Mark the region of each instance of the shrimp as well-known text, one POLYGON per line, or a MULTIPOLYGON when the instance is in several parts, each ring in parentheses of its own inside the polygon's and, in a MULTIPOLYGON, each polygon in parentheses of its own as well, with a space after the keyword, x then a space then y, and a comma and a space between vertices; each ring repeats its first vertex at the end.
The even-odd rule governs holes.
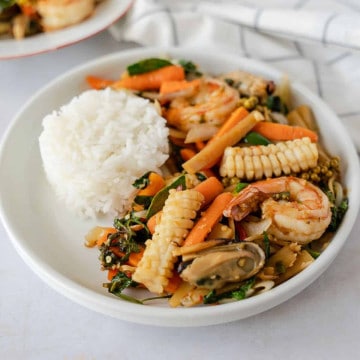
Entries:
POLYGON ((244 71, 234 71, 223 75, 218 78, 220 79, 234 82, 233 87, 237 88, 240 93, 245 96, 255 96, 263 98, 275 91, 275 85, 273 81, 270 81, 263 78, 244 71))
POLYGON ((186 93, 184 92, 170 101, 168 110, 164 113, 170 127, 171 125, 185 132, 195 125, 202 123, 208 123, 216 126, 220 126, 237 106, 239 99, 239 94, 237 90, 232 88, 223 81, 211 78, 200 79, 200 83, 196 83, 193 88, 188 89, 186 93))
POLYGON ((245 218, 246 216, 260 207, 262 211, 263 220, 268 218, 270 225, 266 232, 273 235, 279 240, 296 242, 302 245, 306 244, 321 237, 327 228, 331 220, 331 204, 327 196, 321 189, 307 181, 296 177, 289 176, 264 180, 253 183, 248 186, 235 197, 224 211, 224 216, 234 218, 234 220, 239 221, 245 218), (282 200, 276 201, 272 196, 281 193, 289 193, 289 200, 282 200))
POLYGON ((80 22, 91 15, 95 7, 95 0, 38 0, 36 6, 37 10, 41 17, 42 25, 45 31, 50 31, 66 27, 80 22))

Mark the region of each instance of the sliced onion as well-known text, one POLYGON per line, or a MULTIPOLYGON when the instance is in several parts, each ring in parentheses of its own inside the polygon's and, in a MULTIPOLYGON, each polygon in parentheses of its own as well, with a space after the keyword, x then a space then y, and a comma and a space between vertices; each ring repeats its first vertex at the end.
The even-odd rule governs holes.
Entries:
POLYGON ((258 283, 253 286, 254 290, 256 290, 258 295, 259 294, 265 292, 271 289, 275 286, 275 282, 270 280, 266 280, 258 283))
POLYGON ((281 124, 288 124, 288 120, 285 115, 279 112, 271 112, 271 117, 277 122, 281 124))
POLYGON ((189 130, 185 139, 185 143, 192 143, 198 141, 206 141, 210 139, 218 130, 218 127, 209 124, 203 123, 205 124, 201 124, 195 125, 189 130))
POLYGON ((334 181, 335 199, 335 205, 338 206, 340 205, 343 200, 344 196, 343 189, 342 185, 337 181, 334 181))
POLYGON ((248 237, 263 234, 263 232, 268 230, 268 229, 271 224, 271 220, 266 218, 267 219, 256 219, 252 217, 248 217, 240 223, 244 229, 248 237))
POLYGON ((172 128, 169 127, 169 136, 173 137, 174 138, 181 139, 185 139, 186 137, 186 133, 183 132, 179 130, 172 128))

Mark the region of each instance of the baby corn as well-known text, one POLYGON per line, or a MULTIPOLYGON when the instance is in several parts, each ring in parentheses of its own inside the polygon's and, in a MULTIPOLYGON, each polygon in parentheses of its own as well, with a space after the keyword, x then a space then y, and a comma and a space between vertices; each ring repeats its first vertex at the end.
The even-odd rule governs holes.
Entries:
POLYGON ((204 201, 203 195, 197 191, 192 189, 182 191, 170 190, 169 196, 166 200, 160 222, 156 227, 152 239, 146 242, 146 248, 143 256, 132 277, 135 281, 143 284, 152 292, 160 294, 164 292, 164 289, 172 275, 173 267, 177 257, 173 255, 173 251, 182 244, 189 231, 194 225, 193 219, 197 216, 197 212, 204 201))
POLYGON ((253 180, 257 180, 274 176, 279 176, 282 174, 298 173, 307 170, 316 166, 318 161, 318 150, 316 144, 312 143, 310 139, 306 138, 298 139, 293 140, 265 146, 235 147, 229 147, 225 150, 219 170, 222 177, 236 177, 240 179, 253 180))

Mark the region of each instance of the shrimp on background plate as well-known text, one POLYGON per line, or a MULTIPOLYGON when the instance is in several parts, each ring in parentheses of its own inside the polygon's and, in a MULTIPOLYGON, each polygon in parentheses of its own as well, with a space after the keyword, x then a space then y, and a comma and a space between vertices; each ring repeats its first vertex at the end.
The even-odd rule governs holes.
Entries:
POLYGON ((45 31, 49 31, 66 27, 80 22, 91 15, 94 10, 96 2, 95 0, 39 0, 36 4, 36 8, 41 17, 42 25, 45 31))
POLYGON ((239 221, 245 218, 246 216, 260 207, 262 211, 262 219, 270 219, 270 225, 266 232, 273 235, 280 240, 296 242, 303 245, 320 238, 327 228, 331 220, 331 204, 326 194, 318 187, 303 179, 290 176, 275 178, 256 182, 249 185, 232 200, 224 211, 225 216, 234 218, 234 220, 239 221), (286 195, 288 199, 284 200, 279 196, 280 200, 276 201, 272 195, 281 194, 286 195))

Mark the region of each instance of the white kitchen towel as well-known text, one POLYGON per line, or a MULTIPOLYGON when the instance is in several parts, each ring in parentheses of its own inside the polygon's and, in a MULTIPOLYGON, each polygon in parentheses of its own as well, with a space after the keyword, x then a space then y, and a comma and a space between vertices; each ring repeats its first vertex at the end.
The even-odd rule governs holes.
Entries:
POLYGON ((218 51, 229 52, 263 61, 288 74, 291 79, 301 82, 322 97, 340 117, 360 152, 360 0, 271 0, 217 1, 135 0, 132 8, 126 16, 109 29, 111 33, 118 41, 129 41, 145 46, 164 46, 215 47, 218 51))

